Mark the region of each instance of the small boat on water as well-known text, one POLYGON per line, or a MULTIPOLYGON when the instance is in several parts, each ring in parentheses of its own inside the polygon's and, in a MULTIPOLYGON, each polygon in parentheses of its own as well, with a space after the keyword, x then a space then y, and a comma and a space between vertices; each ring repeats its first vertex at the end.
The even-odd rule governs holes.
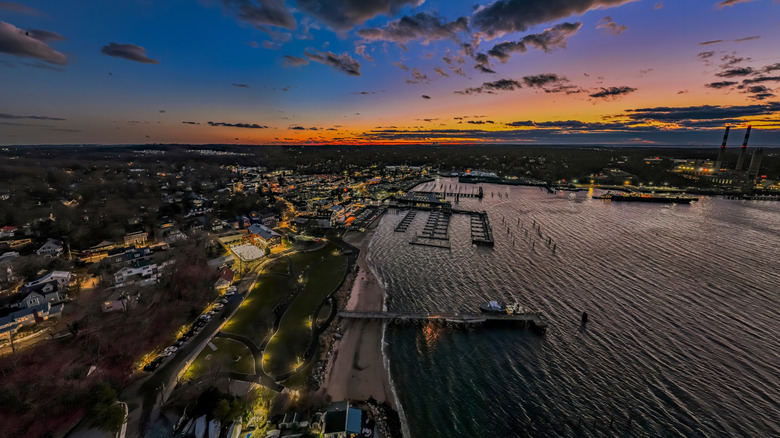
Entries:
POLYGON ((219 420, 215 419, 213 419, 209 422, 208 433, 208 438, 218 438, 220 433, 220 424, 219 420))
POLYGON ((480 309, 483 313, 506 314, 507 310, 506 306, 502 304, 497 301, 488 301, 488 302, 480 304, 480 309))
POLYGON ((204 415, 200 417, 195 421, 195 438, 204 438, 206 431, 206 416, 204 415))

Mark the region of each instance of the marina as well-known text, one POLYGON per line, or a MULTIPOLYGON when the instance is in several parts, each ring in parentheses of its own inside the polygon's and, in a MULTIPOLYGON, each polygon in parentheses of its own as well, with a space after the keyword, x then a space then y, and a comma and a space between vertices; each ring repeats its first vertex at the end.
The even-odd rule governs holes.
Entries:
POLYGON ((471 225, 471 235, 472 243, 477 245, 492 246, 494 245, 493 233, 489 223, 488 214, 484 212, 474 212, 470 213, 471 225))
POLYGON ((398 224, 395 229, 396 232, 405 232, 408 228, 412 221, 416 217, 417 211, 415 210, 409 210, 402 220, 398 224))

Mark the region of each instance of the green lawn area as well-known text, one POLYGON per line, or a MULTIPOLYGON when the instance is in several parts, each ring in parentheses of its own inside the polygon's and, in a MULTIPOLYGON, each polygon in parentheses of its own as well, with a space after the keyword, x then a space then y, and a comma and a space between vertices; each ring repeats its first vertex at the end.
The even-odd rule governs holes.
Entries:
POLYGON ((264 268, 263 273, 274 274, 289 275, 289 271, 290 263, 289 257, 285 256, 275 260, 271 262, 264 268))
POLYGON ((196 358, 185 373, 184 378, 193 379, 215 371, 232 371, 247 374, 255 374, 254 360, 249 350, 244 344, 230 339, 220 338, 214 338, 211 342, 218 350, 213 350, 210 345, 207 345, 196 358), (234 360, 238 357, 240 358, 237 362, 234 360))
POLYGON ((292 294, 294 290, 290 286, 288 277, 266 276, 260 275, 255 288, 244 301, 241 306, 231 319, 223 327, 222 331, 246 336, 259 345, 273 326, 273 310, 277 304, 292 294))
MULTIPOLYGON (((347 256, 333 255, 334 247, 326 247, 323 251, 331 255, 320 263, 313 266, 304 276, 305 282, 304 289, 288 309, 281 322, 279 329, 270 341, 264 353, 264 367, 267 372, 276 375, 287 372, 295 368, 298 357, 303 355, 311 340, 312 327, 309 319, 323 299, 337 287, 345 276, 348 260, 347 256)), ((300 254, 302 256, 308 256, 322 252, 318 250, 316 253, 300 254)), ((312 260, 307 257, 304 261, 312 260)))

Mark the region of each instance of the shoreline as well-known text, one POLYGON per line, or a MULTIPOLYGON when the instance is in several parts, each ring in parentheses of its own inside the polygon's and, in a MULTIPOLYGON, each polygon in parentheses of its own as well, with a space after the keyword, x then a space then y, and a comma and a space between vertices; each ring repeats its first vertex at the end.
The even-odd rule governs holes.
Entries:
MULTIPOLYGON (((398 407, 383 353, 384 321, 344 321, 338 323, 342 337, 334 342, 332 355, 328 361, 321 387, 324 393, 333 400, 368 400, 372 398, 380 403, 386 402, 397 411, 398 407)), ((373 227, 363 233, 348 232, 342 239, 356 248, 360 251, 356 264, 357 270, 349 296, 344 308, 348 310, 375 311, 383 311, 385 304, 385 289, 368 266, 367 258, 368 248, 375 229, 373 227)))

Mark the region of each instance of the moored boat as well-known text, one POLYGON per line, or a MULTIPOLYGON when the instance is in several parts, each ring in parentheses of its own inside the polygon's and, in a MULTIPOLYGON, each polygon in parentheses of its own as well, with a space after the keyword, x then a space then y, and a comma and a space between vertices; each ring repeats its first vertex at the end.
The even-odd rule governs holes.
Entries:
POLYGON ((507 307, 497 301, 490 301, 485 303, 480 304, 480 310, 484 313, 491 313, 502 314, 507 312, 507 307))

